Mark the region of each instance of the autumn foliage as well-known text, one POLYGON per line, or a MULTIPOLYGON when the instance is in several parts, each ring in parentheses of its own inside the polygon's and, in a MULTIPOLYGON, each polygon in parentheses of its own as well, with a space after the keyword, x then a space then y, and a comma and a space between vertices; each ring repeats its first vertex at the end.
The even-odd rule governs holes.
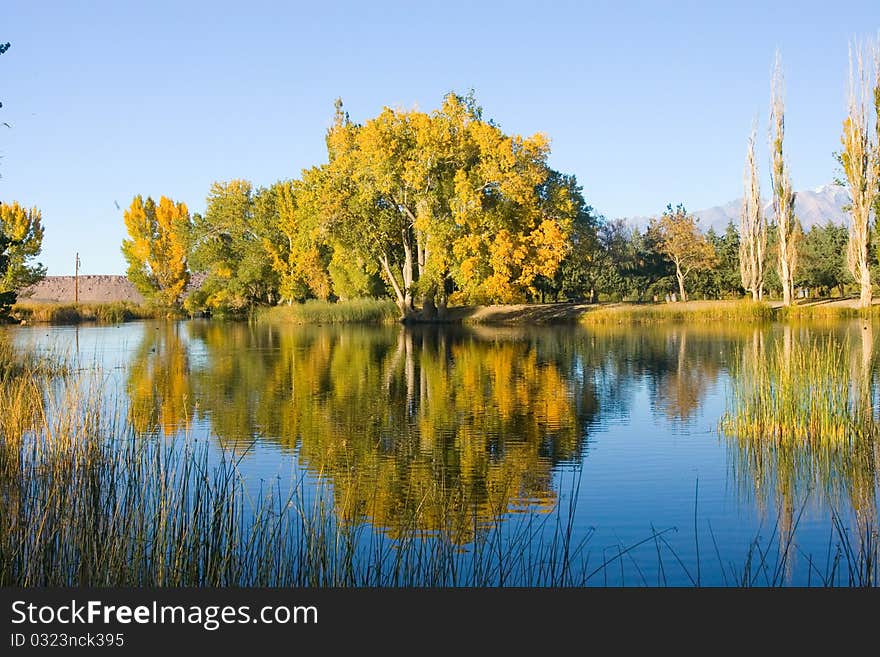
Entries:
POLYGON ((176 306, 180 302, 189 277, 187 262, 190 217, 186 205, 162 196, 157 205, 150 196, 144 201, 141 196, 136 196, 124 214, 124 220, 130 238, 123 241, 122 252, 129 266, 127 276, 145 297, 162 306, 176 306))

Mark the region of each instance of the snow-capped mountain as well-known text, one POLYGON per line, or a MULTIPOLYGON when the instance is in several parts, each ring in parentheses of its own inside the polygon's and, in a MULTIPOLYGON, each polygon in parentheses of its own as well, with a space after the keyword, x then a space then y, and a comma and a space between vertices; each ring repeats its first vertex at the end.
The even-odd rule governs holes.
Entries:
MULTIPOLYGON (((795 211, 805 231, 815 224, 822 224, 830 220, 835 223, 845 225, 848 221, 848 214, 843 208, 850 203, 850 197, 846 187, 834 184, 827 184, 815 189, 796 192, 795 211)), ((703 230, 713 228, 718 232, 723 232, 729 222, 733 221, 735 225, 739 226, 742 199, 738 198, 725 204, 693 212, 700 220, 700 225, 703 230)), ((772 204, 764 189, 765 215, 770 220, 773 215, 772 204)), ((651 217, 634 217, 626 220, 640 226, 646 226, 651 217)))

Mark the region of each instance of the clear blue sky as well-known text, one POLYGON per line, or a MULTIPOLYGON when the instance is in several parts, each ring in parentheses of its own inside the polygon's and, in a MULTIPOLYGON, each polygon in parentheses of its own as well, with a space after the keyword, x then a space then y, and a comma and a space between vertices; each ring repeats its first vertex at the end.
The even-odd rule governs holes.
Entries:
POLYGON ((880 5, 877 1, 827 2, 677 2, 302 2, 42 2, 38 0, 4 0, 0 6, 0 39, 13 45, 0 59, 0 119, 13 127, 0 126, 0 200, 39 206, 46 228, 42 260, 52 274, 73 274, 74 252, 80 251, 84 273, 124 273, 122 210, 135 194, 172 197, 201 212, 211 181, 241 177, 260 185, 299 175, 300 169, 325 161, 323 137, 339 95, 355 121, 372 117, 385 105, 435 109, 445 92, 474 90, 486 113, 510 133, 546 132, 552 140, 551 166, 577 175, 589 202, 607 217, 657 214, 671 201, 698 210, 739 197, 746 139, 754 115, 760 115, 762 173, 766 174, 766 126, 770 72, 775 48, 781 49, 786 77, 787 152, 796 189, 813 188, 832 180, 845 104, 848 41, 878 34, 880 5))

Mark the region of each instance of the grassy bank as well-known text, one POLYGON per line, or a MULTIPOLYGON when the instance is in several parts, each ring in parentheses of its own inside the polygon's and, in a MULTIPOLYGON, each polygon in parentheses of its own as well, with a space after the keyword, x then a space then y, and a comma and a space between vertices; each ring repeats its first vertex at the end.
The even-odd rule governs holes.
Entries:
MULTIPOLYGON (((470 325, 544 325, 580 323, 586 325, 627 325, 694 322, 707 324, 721 322, 748 324, 775 320, 787 321, 831 320, 880 315, 880 305, 866 311, 845 303, 830 303, 795 306, 787 308, 743 300, 739 301, 700 301, 666 304, 633 304, 621 303, 599 304, 566 303, 544 304, 519 304, 455 307, 448 309, 441 322, 470 325)), ((396 303, 387 299, 364 298, 337 302, 311 300, 301 303, 259 309, 256 314, 257 320, 285 324, 397 323, 400 315, 396 303)), ((125 302, 69 304, 33 303, 22 300, 12 308, 13 320, 28 323, 73 324, 86 322, 115 323, 144 319, 181 317, 165 309, 125 302)), ((418 313, 412 319, 416 322, 424 321, 418 313)))
POLYGON ((776 318, 781 321, 817 320, 834 320, 864 317, 880 317, 880 306, 874 305, 865 309, 860 308, 853 302, 848 303, 842 302, 832 302, 779 307, 776 311, 776 318))
POLYGON ((749 323, 771 321, 774 317, 774 310, 767 304, 743 300, 741 301, 699 301, 665 304, 624 304, 598 305, 587 310, 581 317, 581 323, 589 325, 614 324, 643 324, 681 322, 734 322, 749 323))
POLYGON ((127 302, 91 303, 69 304, 33 303, 22 301, 12 307, 12 318, 27 323, 74 324, 86 322, 115 323, 143 319, 163 318, 168 315, 168 310, 127 302))
POLYGON ((336 302, 309 300, 304 303, 278 306, 264 309, 258 315, 259 319, 272 322, 301 324, 342 323, 392 323, 399 319, 400 313, 395 303, 390 300, 363 298, 336 302))

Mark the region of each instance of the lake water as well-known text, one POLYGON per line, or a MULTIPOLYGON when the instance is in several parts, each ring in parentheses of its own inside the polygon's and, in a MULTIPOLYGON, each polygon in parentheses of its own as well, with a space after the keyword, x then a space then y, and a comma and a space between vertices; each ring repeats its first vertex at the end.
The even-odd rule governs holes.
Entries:
MULTIPOLYGON (((581 546, 580 563, 592 573, 589 583, 635 586, 750 583, 816 584, 847 558, 843 547, 858 548, 860 532, 877 530, 878 452, 873 436, 846 430, 832 440, 815 427, 790 444, 764 427, 748 437, 720 432, 720 420, 744 412, 734 391, 755 384, 785 389, 762 364, 773 358, 807 365, 818 349, 838 349, 840 371, 852 414, 876 416, 876 349, 880 329, 860 321, 822 325, 745 327, 723 326, 470 328, 378 326, 268 326, 198 320, 173 323, 133 323, 115 326, 13 328, 18 345, 67 353, 84 373, 101 371, 104 394, 121 404, 137 433, 172 441, 194 436, 209 440, 212 452, 240 455, 239 469, 252 491, 300 482, 310 491, 329 491, 340 521, 359 524, 393 541, 409 531, 453 541, 465 554, 481 531, 519 531, 524 522, 544 521, 551 536, 561 522, 581 546)), ((816 381, 794 380, 785 384, 811 392, 816 381)))

